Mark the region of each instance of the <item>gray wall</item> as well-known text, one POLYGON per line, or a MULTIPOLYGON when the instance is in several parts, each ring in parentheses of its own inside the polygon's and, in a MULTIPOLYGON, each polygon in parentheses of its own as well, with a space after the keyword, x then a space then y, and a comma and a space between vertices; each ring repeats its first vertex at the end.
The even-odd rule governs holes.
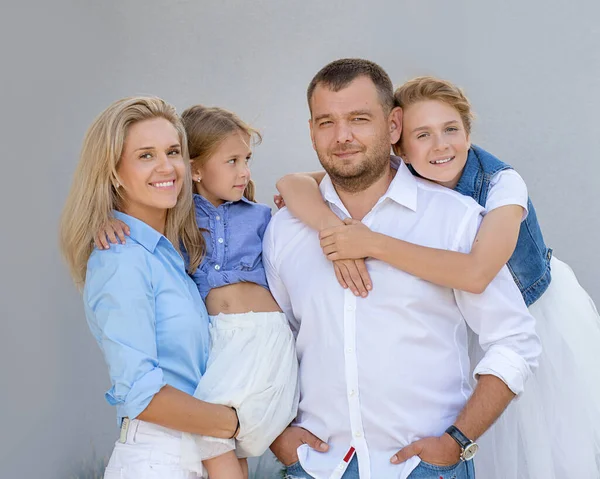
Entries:
POLYGON ((304 91, 312 75, 328 61, 345 56, 367 57, 383 65, 397 84, 417 74, 436 74, 455 81, 466 89, 478 114, 474 139, 516 167, 527 181, 547 239, 557 255, 571 265, 596 302, 600 302, 600 286, 596 279, 600 259, 596 253, 600 232, 596 210, 599 204, 600 100, 600 4, 595 0, 564 1, 542 0, 494 2, 427 0, 296 2, 228 0, 224 1, 140 0, 92 2, 35 0, 2 9, 0 16, 0 47, 2 54, 0 133, 3 173, 0 197, 4 209, 0 249, 2 272, 0 279, 0 361, 3 377, 0 398, 0 478, 75 478, 83 463, 107 455, 117 434, 113 411, 102 400, 108 381, 105 365, 85 323, 79 295, 72 286, 57 251, 57 223, 67 192, 85 130, 95 116, 112 101, 126 95, 152 93, 163 97, 181 109, 195 102, 229 107, 264 131, 265 143, 257 149, 253 169, 261 201, 270 202, 275 180, 286 172, 315 169, 318 164, 309 142, 304 91))

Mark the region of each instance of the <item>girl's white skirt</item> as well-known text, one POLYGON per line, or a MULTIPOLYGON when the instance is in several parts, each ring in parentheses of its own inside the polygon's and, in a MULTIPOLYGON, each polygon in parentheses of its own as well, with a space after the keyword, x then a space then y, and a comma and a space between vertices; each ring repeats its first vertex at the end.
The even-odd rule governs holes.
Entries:
POLYGON ((475 459, 476 472, 479 479, 600 479, 600 318, 592 300, 578 282, 570 267, 554 257, 551 261, 552 280, 546 292, 529 309, 536 320, 536 328, 542 344, 543 351, 539 359, 539 368, 526 385, 523 395, 513 402, 497 422, 479 441, 481 448, 475 459))
POLYGON ((194 396, 208 402, 232 406, 237 409, 241 425, 240 432, 236 440, 219 439, 205 436, 184 434, 182 440, 182 467, 203 475, 202 461, 235 450, 238 457, 253 457, 262 455, 274 440, 296 416, 299 396, 297 375, 298 365, 294 339, 285 315, 279 312, 257 313, 251 312, 243 314, 221 314, 210 317, 211 349, 205 375, 201 379, 194 396))

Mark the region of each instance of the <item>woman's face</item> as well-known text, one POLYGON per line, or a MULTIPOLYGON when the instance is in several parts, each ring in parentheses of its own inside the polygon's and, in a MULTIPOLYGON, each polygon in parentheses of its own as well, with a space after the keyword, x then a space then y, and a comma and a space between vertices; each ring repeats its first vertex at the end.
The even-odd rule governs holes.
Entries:
POLYGON ((252 152, 249 146, 250 142, 250 136, 244 132, 239 131, 231 134, 220 143, 211 157, 201 166, 197 167, 194 176, 197 186, 197 191, 216 207, 226 202, 234 202, 240 200, 247 185, 251 178, 249 163, 252 152))
POLYGON ((458 182, 465 166, 470 145, 470 140, 458 111, 448 104, 435 100, 425 100, 411 105, 403 110, 403 126, 400 146, 402 159, 408 163, 423 177, 450 188, 454 188, 458 182))
POLYGON ((160 231, 163 229, 167 210, 175 206, 182 187, 186 170, 178 132, 170 122, 163 118, 156 118, 135 123, 129 127, 122 155, 117 170, 124 200, 122 211, 143 221, 160 231))

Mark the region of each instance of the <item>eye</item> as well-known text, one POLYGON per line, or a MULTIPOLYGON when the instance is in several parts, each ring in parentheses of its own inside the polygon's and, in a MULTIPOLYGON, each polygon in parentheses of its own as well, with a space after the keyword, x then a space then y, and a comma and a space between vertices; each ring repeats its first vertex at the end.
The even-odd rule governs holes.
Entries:
POLYGON ((333 124, 333 122, 328 120, 320 122, 318 126, 321 127, 323 127, 328 126, 333 124))
POLYGON ((177 156, 181 154, 181 150, 177 148, 176 148, 169 150, 168 153, 169 156, 177 156))
POLYGON ((140 159, 144 159, 147 160, 152 159, 153 156, 152 153, 148 152, 144 153, 142 153, 139 157, 140 159))
POLYGON ((354 122, 364 122, 368 121, 368 118, 362 117, 356 117, 351 120, 354 122))
POLYGON ((453 126, 451 127, 449 127, 445 130, 448 132, 457 132, 458 130, 458 128, 453 126))
POLYGON ((252 156, 247 156, 245 160, 246 164, 249 164, 252 158, 250 157, 252 156))
POLYGON ((422 139, 427 137, 430 135, 427 133, 421 133, 417 135, 417 139, 422 139))
POLYGON ((236 160, 235 158, 232 158, 226 161, 228 162, 226 163, 231 164, 235 164, 236 160))

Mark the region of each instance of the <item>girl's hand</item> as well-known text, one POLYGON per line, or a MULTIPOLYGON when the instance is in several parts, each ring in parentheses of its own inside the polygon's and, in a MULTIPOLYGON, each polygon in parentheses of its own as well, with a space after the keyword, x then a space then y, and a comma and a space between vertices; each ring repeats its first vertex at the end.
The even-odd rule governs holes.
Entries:
POLYGON ((363 258, 356 260, 337 260, 333 262, 334 269, 336 277, 341 286, 345 289, 350 288, 353 293, 357 296, 366 297, 372 288, 372 283, 363 258))
POLYGON ((276 194, 273 198, 275 204, 278 209, 280 209, 286 206, 285 202, 283 198, 280 194, 276 194))
POLYGON ((126 223, 112 217, 104 226, 102 226, 94 238, 94 244, 99 249, 109 249, 110 243, 116 244, 118 243, 125 244, 125 235, 130 236, 130 230, 126 223))
POLYGON ((359 221, 349 218, 344 220, 345 226, 341 226, 324 229, 320 233, 320 243, 324 253, 330 261, 334 261, 342 259, 357 259, 364 258, 369 256, 369 246, 372 242, 374 233, 369 228, 359 221))

